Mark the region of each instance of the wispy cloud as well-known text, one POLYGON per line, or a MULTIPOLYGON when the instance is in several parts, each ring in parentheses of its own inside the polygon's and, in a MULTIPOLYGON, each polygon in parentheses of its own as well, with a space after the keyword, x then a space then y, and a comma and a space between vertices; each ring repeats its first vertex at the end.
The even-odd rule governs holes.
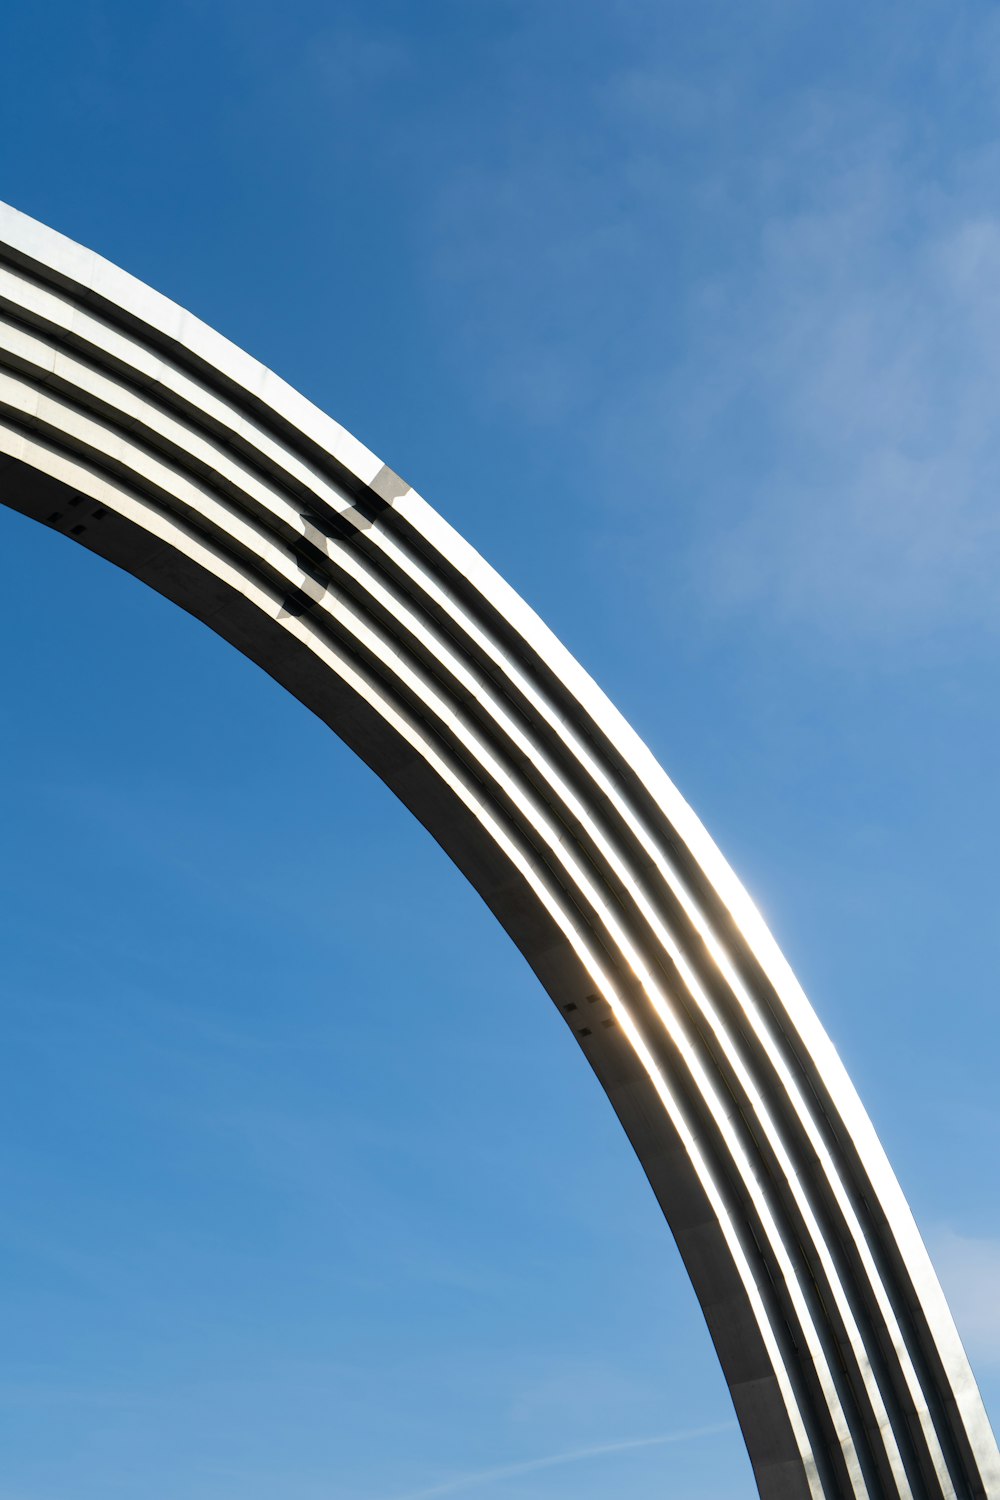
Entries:
POLYGON ((468 1474, 437 1484, 395 1496, 392 1500, 435 1500, 439 1497, 461 1494, 505 1480, 565 1465, 573 1464, 601 1457, 694 1440, 734 1430, 736 1423, 729 1421, 643 1438, 598 1445, 501 1466, 468 1474))
POLYGON ((973 1363, 984 1367, 1000 1368, 1000 1238, 963 1236, 950 1229, 943 1229, 929 1237, 935 1264, 961 1335, 973 1363))
POLYGON ((887 130, 845 146, 807 205, 771 216, 762 228, 754 268, 726 288, 721 301, 732 332, 714 351, 727 374, 711 381, 704 369, 694 386, 710 393, 698 416, 707 440, 719 440, 754 414, 761 427, 742 493, 713 505, 695 549, 695 564, 718 606, 760 612, 837 633, 920 633, 949 624, 1000 625, 994 581, 1000 560, 1000 511, 995 500, 1000 448, 996 392, 1000 385, 1000 217, 986 205, 997 162, 989 155, 977 164, 972 183, 933 190, 893 131, 887 130))
POLYGON ((1000 232, 993 100, 1000 63, 1000 29, 991 15, 971 12, 936 38, 934 62, 914 60, 893 18, 865 43, 881 74, 853 77, 848 60, 828 75, 816 50, 771 88, 769 70, 794 41, 786 19, 764 7, 751 46, 707 26, 698 56, 684 57, 684 29, 672 23, 657 34, 652 9, 638 5, 646 30, 621 31, 600 69, 581 74, 575 95, 546 105, 547 89, 530 90, 532 46, 525 42, 521 94, 497 101, 498 144, 436 191, 438 283, 480 311, 459 334, 474 345, 482 388, 542 427, 565 426, 582 458, 587 500, 600 493, 610 522, 627 516, 626 540, 659 597, 684 593, 688 617, 734 614, 830 637, 907 639, 951 626, 999 629, 1000 508, 995 499, 1000 463, 1000 232), (965 112, 928 137, 926 117, 960 98, 965 112), (574 122, 579 111, 591 122, 585 154, 574 122))

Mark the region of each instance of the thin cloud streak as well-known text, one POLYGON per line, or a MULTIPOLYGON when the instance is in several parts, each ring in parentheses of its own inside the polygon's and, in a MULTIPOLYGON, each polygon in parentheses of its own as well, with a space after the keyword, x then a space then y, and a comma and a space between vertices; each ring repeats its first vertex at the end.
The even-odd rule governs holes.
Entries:
POLYGON ((392 1500, 435 1500, 440 1497, 458 1494, 503 1480, 582 1461, 592 1458, 678 1443, 731 1431, 736 1427, 736 1422, 728 1421, 644 1438, 594 1446, 566 1453, 555 1454, 465 1475, 446 1482, 395 1496, 392 1500))

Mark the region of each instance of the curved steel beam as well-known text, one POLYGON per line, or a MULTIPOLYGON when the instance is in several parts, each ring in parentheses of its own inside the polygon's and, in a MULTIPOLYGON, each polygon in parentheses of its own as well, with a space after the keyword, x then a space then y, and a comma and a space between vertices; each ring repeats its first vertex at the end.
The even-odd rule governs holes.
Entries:
POLYGON ((950 1314, 907 1205, 842 1064, 752 903, 700 823, 641 741, 536 615, 411 488, 331 419, 198 320, 103 260, 5 206, 0 209, 0 499, 116 563, 187 609, 263 667, 352 746, 428 828, 480 892, 536 971, 613 1103, 676 1237, 723 1365, 759 1485, 765 1497, 1000 1497, 1000 1456, 950 1314))

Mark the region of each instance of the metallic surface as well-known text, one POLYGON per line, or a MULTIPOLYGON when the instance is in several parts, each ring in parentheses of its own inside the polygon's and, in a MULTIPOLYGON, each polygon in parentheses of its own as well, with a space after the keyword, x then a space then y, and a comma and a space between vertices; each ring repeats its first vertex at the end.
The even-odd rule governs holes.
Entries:
POLYGON ((367 761, 440 842, 486 900, 538 974, 618 1112, 676 1237, 724 1368, 763 1497, 1000 1496, 1000 1456, 945 1300, 903 1196, 842 1064, 754 907, 706 832, 644 745, 534 613, 423 500, 332 420, 202 323, 111 265, 13 210, 0 206, 0 499, 125 568, 211 626, 312 709, 367 761))

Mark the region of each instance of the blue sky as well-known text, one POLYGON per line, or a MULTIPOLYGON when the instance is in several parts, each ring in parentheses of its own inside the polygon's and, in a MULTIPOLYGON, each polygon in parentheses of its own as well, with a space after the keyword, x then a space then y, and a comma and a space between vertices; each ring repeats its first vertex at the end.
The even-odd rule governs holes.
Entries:
MULTIPOLYGON (((543 614, 646 738, 750 886, 853 1073, 938 1262, 996 1424, 1000 1414, 1000 1110, 997 1096, 1000 563, 1000 11, 987 4, 670 3, 666 0, 106 4, 11 6, 0 15, 0 197, 100 251, 204 317, 330 411, 439 507, 543 614)), ((505 1500, 751 1496, 752 1480, 700 1314, 643 1177, 598 1088, 518 954, 430 839, 323 727, 207 631, 115 571, 18 517, 0 512, 2 633, 0 1220, 0 1499, 409 1500, 443 1494, 505 1500)))

